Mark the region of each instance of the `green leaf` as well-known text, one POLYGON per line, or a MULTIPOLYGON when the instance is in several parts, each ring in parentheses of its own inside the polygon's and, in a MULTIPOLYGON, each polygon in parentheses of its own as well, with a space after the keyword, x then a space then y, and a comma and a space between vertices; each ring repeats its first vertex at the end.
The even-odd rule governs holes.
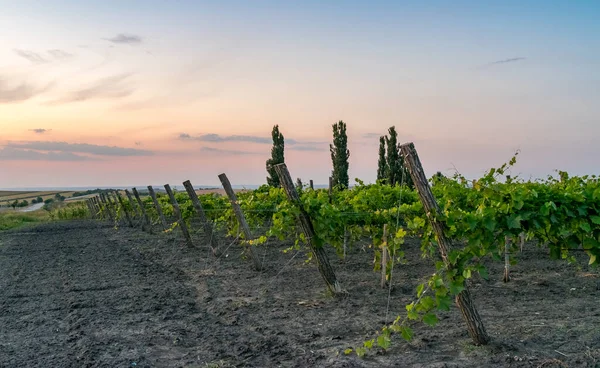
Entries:
POLYGON ((492 232, 493 231, 495 230, 497 224, 495 220, 494 219, 490 217, 486 217, 483 221, 483 223, 486 229, 492 232))
POLYGON ((590 216, 590 220, 591 220, 593 224, 600 225, 600 216, 590 216))
POLYGON ((377 342, 378 346, 385 350, 389 349, 390 345, 391 345, 391 341, 389 337, 385 335, 380 335, 379 337, 378 335, 377 342))
POLYGON ((366 349, 362 347, 357 347, 355 350, 358 357, 360 358, 364 357, 365 353, 366 353, 366 349))
POLYGON ((450 290, 453 295, 457 295, 458 294, 464 290, 464 286, 462 283, 452 282, 450 285, 450 290))
POLYGON ((410 342, 412 340, 413 336, 413 332, 409 327, 405 326, 401 326, 401 335, 405 340, 410 342))
POLYGON ((593 254, 591 254, 590 257, 590 259, 588 264, 591 265, 595 263, 597 258, 597 256, 593 254))
POLYGON ((466 279, 471 278, 471 271, 472 270, 466 269, 464 270, 463 271, 463 277, 466 279))
POLYGON ((421 297, 422 294, 425 288, 425 284, 419 284, 417 287, 417 297, 421 297))
POLYGON ((347 355, 351 354, 353 351, 353 349, 351 348, 346 349, 344 350, 344 354, 347 355))
POLYGON ((428 325, 433 327, 434 326, 438 323, 438 319, 436 315, 432 313, 429 313, 423 316, 423 322, 428 325))
POLYGON ((521 227, 521 216, 519 215, 512 215, 507 217, 507 224, 509 229, 520 229, 521 227))
POLYGON ((590 224, 586 222, 582 222, 579 227, 587 233, 590 233, 592 230, 590 224))
POLYGON ((371 340, 365 341, 363 345, 366 348, 371 349, 373 347, 374 341, 372 338, 371 340))

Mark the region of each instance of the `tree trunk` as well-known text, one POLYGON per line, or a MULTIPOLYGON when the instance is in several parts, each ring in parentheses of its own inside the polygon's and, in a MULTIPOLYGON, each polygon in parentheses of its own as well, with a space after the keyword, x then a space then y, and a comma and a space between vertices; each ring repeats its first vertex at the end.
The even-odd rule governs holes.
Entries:
MULTIPOLYGON (((408 167, 412 180, 417 190, 422 203, 427 217, 431 224, 437 239, 441 256, 448 270, 451 271, 452 266, 448 259, 448 255, 451 248, 451 242, 446 238, 444 230, 444 224, 435 218, 435 214, 440 214, 440 210, 432 192, 423 170, 421 163, 413 143, 408 143, 400 146, 402 154, 408 167)), ((456 296, 456 304, 462 313, 470 335, 473 340, 475 345, 485 345, 489 342, 489 338, 479 315, 470 297, 467 283, 465 280, 464 290, 456 296)))
POLYGON ((168 225, 163 213, 152 186, 148 186, 149 195, 150 195, 157 211, 158 216, 160 220, 164 230, 168 230, 168 225))
POLYGON ((335 295, 343 294, 342 288, 336 278, 334 270, 330 263, 327 255, 323 247, 314 231, 314 228, 310 218, 301 204, 299 196, 295 188, 289 172, 285 163, 274 166, 278 174, 282 186, 291 202, 298 206, 300 213, 298 218, 300 227, 317 261, 319 271, 325 282, 329 290, 335 295))
POLYGON ((188 246, 193 246, 193 242, 186 223, 182 215, 180 208, 172 191, 168 183, 164 185, 171 202, 173 206, 175 215, 180 229, 183 235, 188 246))
POLYGON ((182 183, 183 184, 194 206, 196 212, 201 222, 204 229, 205 234, 210 240, 210 244, 213 255, 218 256, 219 254, 219 245, 218 240, 213 232, 213 227, 212 222, 208 221, 200 201, 190 181, 188 180, 182 183))
MULTIPOLYGON (((242 210, 237 200, 237 197, 234 191, 226 174, 223 173, 218 176, 229 199, 243 234, 246 241, 253 240, 252 235, 242 210)), ((246 244, 245 247, 249 254, 255 268, 258 272, 263 269, 261 262, 252 245, 246 244)))

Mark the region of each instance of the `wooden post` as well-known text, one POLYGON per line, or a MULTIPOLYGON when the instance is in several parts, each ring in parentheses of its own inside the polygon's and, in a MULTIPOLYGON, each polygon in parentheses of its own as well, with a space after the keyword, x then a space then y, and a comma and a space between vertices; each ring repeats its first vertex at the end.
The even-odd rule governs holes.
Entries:
POLYGON ((149 195, 150 195, 157 211, 160 220, 163 226, 164 231, 165 230, 169 229, 165 218, 152 186, 148 186, 149 195))
POLYGON ((201 222, 204 229, 205 234, 210 240, 210 245, 213 255, 219 256, 219 245, 218 240, 213 232, 213 227, 211 222, 209 222, 204 211, 200 201, 190 181, 188 180, 182 183, 183 184, 192 202, 196 212, 201 222))
POLYGON ((105 219, 107 216, 102 210, 101 204, 99 200, 99 196, 94 196, 96 197, 92 197, 92 203, 94 204, 97 213, 100 218, 101 219, 105 219))
POLYGON ((143 219, 143 223, 142 228, 144 229, 145 225, 147 225, 151 228, 151 224, 150 220, 143 203, 138 192, 136 188, 132 188, 133 194, 137 202, 142 213, 143 219))
POLYGON ((88 210, 90 213, 90 217, 93 219, 95 219, 95 214, 93 208, 91 204, 90 199, 88 199, 85 201, 88 208, 88 210))
POLYGON ((347 249, 349 238, 350 235, 348 230, 347 229, 346 225, 344 228, 343 248, 343 258, 344 262, 346 261, 347 249))
MULTIPOLYGON (((440 213, 440 210, 432 192, 424 172, 419 158, 413 143, 408 143, 400 146, 401 152, 404 157, 405 163, 408 167, 412 180, 417 190, 427 217, 431 224, 437 239, 440 253, 448 271, 452 271, 452 266, 448 258, 451 248, 451 242, 446 238, 444 224, 436 219, 436 215, 440 213)), ((489 342, 489 338, 479 314, 471 298, 467 283, 465 282, 463 291, 456 296, 455 301, 462 314, 467 325, 468 331, 475 345, 485 345, 489 342)))
MULTIPOLYGON (((237 200, 237 197, 231 186, 230 182, 225 173, 218 175, 218 176, 224 188, 224 189, 230 200, 230 202, 246 241, 252 240, 252 235, 242 210, 237 200)), ((260 260, 258 256, 254 250, 252 245, 246 245, 245 249, 246 248, 249 254, 255 268, 258 271, 262 270, 262 265, 260 260)))
POLYGON ((313 180, 311 178, 309 181, 309 185, 312 191, 313 190, 314 190, 313 180))
POLYGON ((388 237, 387 230, 387 224, 384 224, 383 231, 383 235, 381 249, 381 288, 385 288, 387 284, 387 273, 388 253, 388 246, 387 241, 388 237))
POLYGON ((107 196, 107 200, 113 209, 115 216, 115 220, 120 226, 120 223, 122 222, 122 218, 123 217, 119 216, 118 207, 118 203, 116 198, 113 199, 112 194, 114 193, 108 192, 106 194, 107 196))
POLYGON ((127 197, 130 204, 131 208, 133 212, 133 216, 131 217, 137 218, 141 218, 141 214, 140 211, 136 205, 136 204, 131 193, 130 194, 129 190, 125 189, 125 193, 127 197))
POLYGON ((325 282, 329 290, 336 296, 343 293, 341 286, 336 278, 334 270, 330 263, 322 243, 322 240, 317 237, 311 220, 307 213, 301 204, 299 196, 295 188, 289 172, 285 163, 281 163, 274 166, 279 177, 281 185, 285 190, 289 200, 299 208, 300 212, 298 217, 298 221, 305 238, 313 253, 317 262, 319 271, 325 282))
POLYGON ((104 211, 108 216, 110 221, 113 222, 114 222, 114 217, 111 206, 110 206, 108 201, 107 198, 106 193, 101 192, 100 194, 100 198, 103 205, 103 209, 104 211))
POLYGON ((114 191, 116 192, 114 193, 125 215, 127 221, 130 227, 133 227, 133 224, 129 211, 125 205, 125 204, 119 192, 118 191, 114 191))
POLYGON ((521 232, 520 235, 520 250, 522 253, 523 249, 525 242, 526 235, 525 232, 521 232))
POLYGON ((510 249, 511 239, 509 236, 505 236, 505 249, 504 253, 505 259, 505 267, 503 280, 505 283, 510 281, 509 271, 510 265, 509 253, 510 249))
POLYGON ((186 223, 182 215, 180 208, 172 191, 168 183, 164 185, 171 202, 173 206, 174 212, 179 226, 188 246, 193 246, 193 242, 186 223))

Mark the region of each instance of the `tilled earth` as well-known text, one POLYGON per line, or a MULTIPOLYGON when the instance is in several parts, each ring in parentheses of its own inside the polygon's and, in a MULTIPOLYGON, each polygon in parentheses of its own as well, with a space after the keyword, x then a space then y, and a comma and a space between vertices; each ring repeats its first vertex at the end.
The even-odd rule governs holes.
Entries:
POLYGON ((600 367, 600 280, 598 270, 587 267, 587 259, 581 253, 578 265, 549 259, 547 251, 528 243, 522 253, 518 252, 510 283, 502 283, 502 263, 490 263, 488 281, 475 277, 471 287, 472 295, 492 340, 489 346, 475 347, 471 343, 457 308, 440 314, 440 324, 434 328, 415 324, 415 339, 409 344, 396 337, 392 346, 387 352, 375 350, 362 359, 342 352, 375 336, 384 322, 393 320, 414 297, 415 286, 434 270, 433 260, 421 258, 418 240, 408 241, 406 246, 407 264, 395 265, 392 290, 378 288, 379 275, 372 270, 372 249, 355 244, 344 263, 333 253, 331 258, 341 284, 350 294, 337 300, 328 296, 314 263, 307 263, 305 251, 281 252, 290 245, 273 242, 257 249, 266 266, 263 272, 254 272, 250 262, 242 257, 240 245, 223 240, 228 250, 220 259, 214 259, 203 245, 207 242, 195 233, 196 248, 185 247, 176 235, 152 234, 129 228, 116 228, 93 220, 45 224, 0 234, 0 367, 600 367))

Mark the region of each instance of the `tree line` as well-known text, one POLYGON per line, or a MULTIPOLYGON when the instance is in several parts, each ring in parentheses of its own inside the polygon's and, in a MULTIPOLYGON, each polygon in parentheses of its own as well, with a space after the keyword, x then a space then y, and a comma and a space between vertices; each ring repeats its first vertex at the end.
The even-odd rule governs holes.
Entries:
MULTIPOLYGON (((405 185, 411 188, 415 188, 400 151, 400 146, 395 126, 388 128, 388 134, 380 137, 379 155, 377 173, 377 182, 382 184, 395 185, 405 185)), ((349 162, 350 152, 348 148, 347 126, 342 120, 332 125, 333 137, 330 147, 330 151, 333 169, 331 175, 332 181, 332 185, 343 190, 349 188, 349 162)), ((285 140, 283 135, 280 131, 278 125, 275 125, 272 130, 272 134, 273 146, 271 150, 271 156, 266 162, 266 168, 268 173, 267 182, 269 186, 276 187, 280 187, 280 181, 274 166, 285 162, 284 147, 285 149, 285 140)), ((301 180, 298 178, 298 186, 302 185, 301 180)))

